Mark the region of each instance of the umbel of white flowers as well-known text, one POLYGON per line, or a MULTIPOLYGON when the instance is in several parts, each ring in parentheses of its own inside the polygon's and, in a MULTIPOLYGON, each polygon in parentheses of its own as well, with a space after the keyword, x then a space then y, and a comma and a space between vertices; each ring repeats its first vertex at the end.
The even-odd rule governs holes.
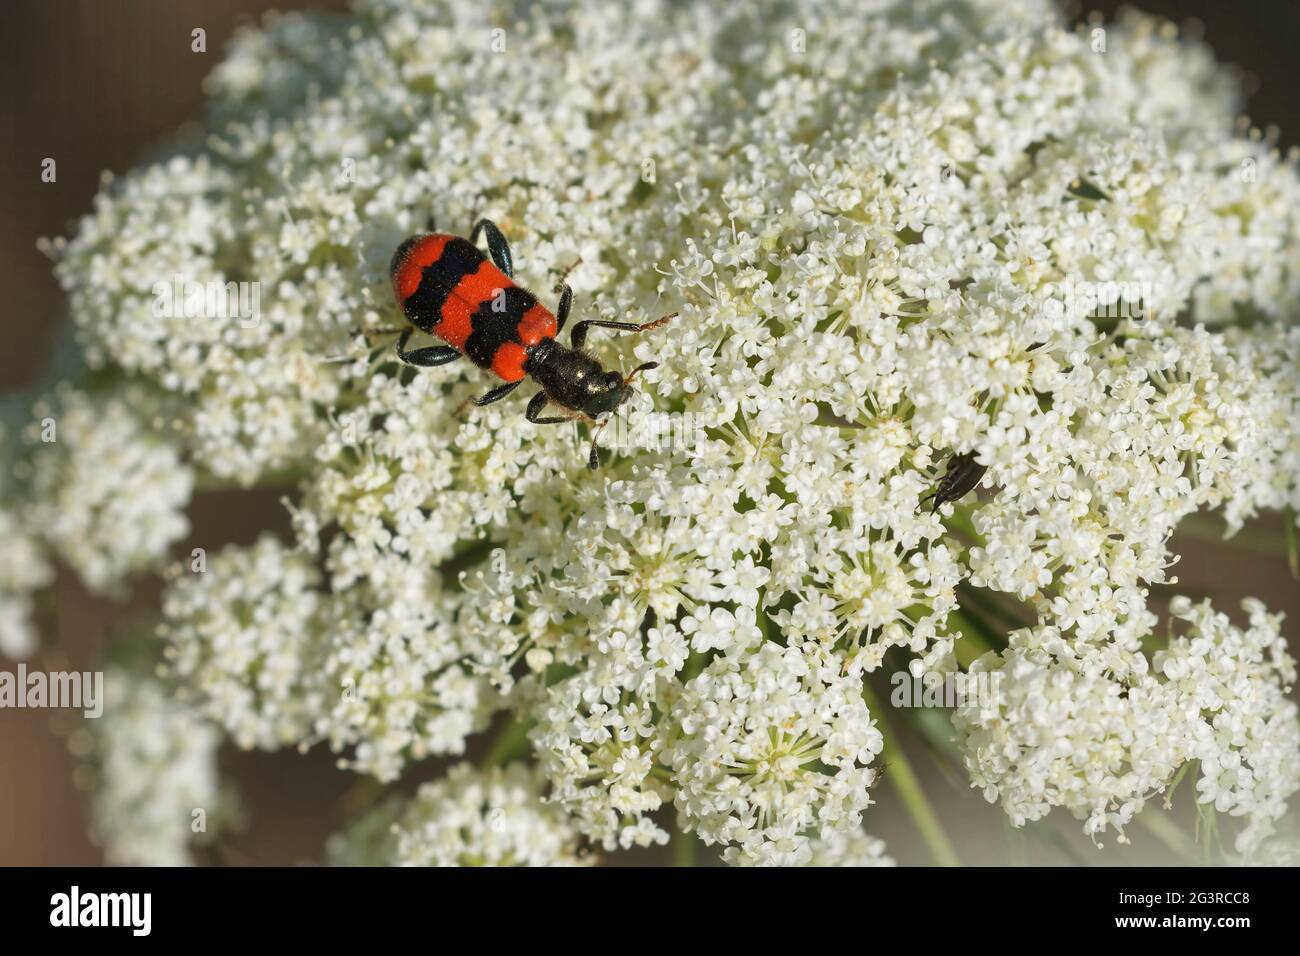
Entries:
MULTIPOLYGON (((1135 14, 1109 28, 1103 53, 1038 0, 690 4, 475 5, 370 0, 348 18, 284 17, 242 32, 211 77, 207 136, 198 147, 108 182, 71 240, 50 243, 87 359, 127 387, 56 396, 68 423, 52 447, 32 435, 25 506, 0 510, 0 634, 7 650, 30 645, 30 591, 45 579, 37 554, 63 556, 98 589, 163 562, 195 482, 294 483, 292 539, 230 548, 172 574, 163 602, 167 673, 194 712, 246 748, 330 744, 353 770, 387 782, 431 755, 456 755, 498 715, 532 731, 513 752, 529 769, 463 768, 339 839, 396 829, 386 860, 414 862, 576 862, 578 844, 610 852, 691 831, 736 863, 889 862, 863 829, 885 737, 862 688, 890 655, 929 673, 1000 673, 998 696, 957 709, 953 727, 971 780, 1018 825, 1063 807, 1094 837, 1116 830, 1195 762, 1197 799, 1243 819, 1235 850, 1256 854, 1300 781, 1300 724, 1285 691, 1295 675, 1275 618, 1252 602, 1245 629, 1208 607, 1177 603, 1174 635, 1157 634, 1148 589, 1171 579, 1170 533, 1186 515, 1218 507, 1233 530, 1260 510, 1300 506, 1296 305, 1300 297, 1300 184, 1293 164, 1235 126, 1239 93, 1203 47, 1135 14), (628 424, 688 439, 613 448, 599 474, 586 475, 576 427, 534 428, 515 401, 454 413, 485 381, 467 362, 409 376, 359 333, 400 323, 387 281, 389 255, 432 214, 453 230, 489 213, 512 240, 522 284, 544 291, 567 264, 583 315, 640 322, 675 307, 681 315, 652 340, 595 343, 611 367, 657 359, 628 424), (192 282, 260 282, 258 323, 157 314, 151 288, 177 274, 192 282), (925 498, 953 454, 985 465, 981 492, 932 510, 925 498), (997 592, 1025 624, 1001 638, 959 626, 979 611, 966 597, 997 592)), ((188 834, 102 831, 124 860, 141 847, 188 834)), ((97 799, 103 820, 129 792, 110 778, 97 799)), ((214 787, 194 765, 193 789, 214 787)))

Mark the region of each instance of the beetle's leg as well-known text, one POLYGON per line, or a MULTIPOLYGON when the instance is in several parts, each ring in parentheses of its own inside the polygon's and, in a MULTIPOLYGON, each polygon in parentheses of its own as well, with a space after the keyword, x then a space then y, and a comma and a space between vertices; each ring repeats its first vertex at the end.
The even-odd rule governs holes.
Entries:
POLYGON ((414 350, 404 353, 399 353, 399 359, 406 364, 413 366, 426 368, 439 366, 447 364, 461 357, 461 353, 449 346, 434 346, 414 350))
POLYGON ((571 346, 575 349, 580 349, 584 346, 586 336, 591 328, 607 328, 631 332, 641 332, 653 329, 676 317, 677 313, 673 312, 649 323, 641 324, 600 320, 585 320, 576 325, 571 334, 571 346))
POLYGON ((426 221, 426 231, 429 233, 436 233, 437 231, 435 215, 431 214, 426 221))
POLYGON ((500 400, 506 397, 522 384, 523 379, 512 382, 509 382, 494 388, 478 398, 473 400, 473 404, 477 406, 484 406, 500 400))
POLYGON ((575 325, 570 338, 572 348, 579 349, 584 346, 586 337, 592 327, 609 328, 624 331, 641 331, 641 326, 634 323, 619 322, 600 320, 585 320, 575 325))
POLYGON ((588 460, 588 469, 592 471, 597 470, 599 466, 598 445, 598 438, 609 420, 609 416, 606 416, 597 423, 593 431, 588 460))
POLYGON ((928 500, 932 500, 931 514, 936 513, 938 508, 951 499, 948 497, 952 487, 952 465, 950 460, 944 474, 937 479, 931 492, 918 500, 918 508, 928 500))
POLYGON ((489 254, 494 264, 509 278, 513 278, 513 265, 511 252, 507 241, 496 225, 485 217, 476 221, 469 238, 470 243, 476 243, 480 232, 486 235, 489 254))
POLYGON ((539 417, 548 400, 545 392, 537 392, 529 402, 525 414, 526 420, 534 424, 546 424, 559 423, 572 420, 570 418, 562 416, 539 417))
POLYGON ((413 331, 410 327, 403 331, 396 344, 396 353, 399 360, 405 364, 421 367, 434 367, 450 363, 460 357, 462 353, 449 346, 433 346, 406 351, 405 347, 413 331))
MULTIPOLYGON (((526 419, 530 422, 536 424, 550 424, 571 421, 572 417, 562 416, 555 416, 541 417, 540 413, 547 403, 548 399, 545 392, 537 392, 529 402, 526 411, 526 419)), ((592 438, 588 459, 588 468, 595 471, 599 465, 597 438, 608 422, 608 415, 597 423, 592 438)))
POLYGON ((556 335, 562 330, 571 310, 573 295, 571 287, 561 281, 555 286, 555 291, 559 293, 560 297, 556 313, 556 335))

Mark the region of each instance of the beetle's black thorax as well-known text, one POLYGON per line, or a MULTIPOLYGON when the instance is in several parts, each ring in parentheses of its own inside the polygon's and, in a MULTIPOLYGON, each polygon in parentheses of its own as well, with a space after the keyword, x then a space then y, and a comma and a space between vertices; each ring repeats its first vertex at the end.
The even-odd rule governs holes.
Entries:
POLYGON ((593 418, 616 409, 626 396, 622 377, 616 373, 607 372, 595 359, 583 352, 568 348, 551 338, 546 338, 532 348, 525 364, 525 370, 542 388, 553 403, 584 414, 593 418))

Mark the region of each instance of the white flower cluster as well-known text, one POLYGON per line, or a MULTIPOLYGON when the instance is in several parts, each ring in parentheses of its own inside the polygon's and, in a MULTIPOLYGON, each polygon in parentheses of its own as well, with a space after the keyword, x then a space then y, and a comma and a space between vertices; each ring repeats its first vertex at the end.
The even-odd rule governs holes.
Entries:
POLYGON ((1258 600, 1242 602, 1250 623, 1244 630, 1233 626, 1225 615, 1214 612, 1207 601, 1195 606, 1185 599, 1177 599, 1170 608, 1174 616, 1186 622, 1186 634, 1171 641, 1167 650, 1155 654, 1154 669, 1176 690, 1183 715, 1191 724, 1184 736, 1188 741, 1188 758, 1199 761, 1198 800, 1219 812, 1246 817, 1247 825, 1237 836, 1234 849, 1248 858, 1262 848, 1286 810, 1285 801, 1300 788, 1300 768, 1294 756, 1300 748, 1300 708, 1287 696, 1296 682, 1296 664, 1280 634, 1281 615, 1270 615, 1258 600))
POLYGON ((168 642, 166 654, 174 674, 195 695, 202 712, 225 728, 239 746, 268 748, 327 739, 335 750, 357 747, 350 764, 385 781, 395 778, 407 760, 463 750, 465 736, 484 727, 494 699, 484 681, 456 663, 461 654, 446 625, 400 605, 366 617, 353 594, 327 595, 321 587, 321 575, 308 556, 267 536, 250 548, 227 547, 199 572, 191 566, 174 571, 164 598, 161 634, 168 642))
POLYGON ((27 657, 37 648, 38 636, 32 620, 34 604, 31 592, 46 586, 53 580, 53 571, 36 536, 25 526, 22 514, 8 508, 0 508, 0 656, 18 660, 27 657))
POLYGON ((855 677, 845 676, 839 660, 819 647, 781 646, 768 642, 742 660, 726 656, 717 658, 703 673, 688 682, 673 714, 680 722, 679 738, 669 747, 666 759, 676 773, 676 804, 683 820, 708 842, 727 844, 724 859, 791 865, 807 863, 813 853, 807 833, 828 841, 838 832, 859 832, 875 771, 867 767, 884 746, 855 677))
POLYGON ((485 729, 500 701, 485 679, 462 662, 463 651, 447 621, 447 607, 439 606, 421 611, 404 606, 373 612, 361 601, 342 596, 328 607, 330 647, 321 676, 327 708, 317 717, 314 737, 326 738, 335 751, 354 747, 353 757, 341 763, 385 781, 395 779, 408 762, 432 755, 463 753, 467 736, 485 729))
MULTIPOLYGON (((182 460, 180 449, 147 416, 144 389, 113 389, 99 396, 61 386, 50 398, 36 403, 15 464, 0 474, 0 657, 23 659, 34 653, 40 640, 33 619, 36 592, 53 584, 53 559, 59 558, 73 568, 92 591, 118 594, 131 573, 155 569, 190 526, 184 514, 194 483, 193 469, 182 460)), ((162 419, 165 408, 154 403, 151 416, 162 419)))
POLYGON ((182 461, 177 447, 148 426, 135 408, 144 400, 136 393, 104 398, 64 389, 54 403, 39 403, 28 435, 31 497, 26 521, 58 556, 68 563, 92 590, 107 592, 118 590, 129 573, 155 568, 163 562, 169 547, 189 531, 184 511, 191 497, 195 479, 191 467, 182 461))
POLYGON ((424 784, 394 824, 395 846, 392 864, 407 866, 534 866, 581 865, 577 833, 557 806, 541 804, 538 775, 521 764, 481 771, 468 764, 457 764, 443 779, 424 784))
POLYGON ((331 836, 327 843, 327 860, 334 866, 554 866, 587 865, 595 858, 580 848, 580 836, 559 807, 542 801, 543 776, 519 763, 480 770, 467 762, 453 766, 444 778, 423 784, 412 798, 392 795, 353 818, 343 830, 331 836))
MULTIPOLYGON (((389 781, 427 754, 457 754, 498 708, 528 723, 547 798, 582 836, 608 849, 663 841, 663 807, 737 863, 881 858, 859 829, 882 741, 859 689, 888 653, 933 672, 956 669, 962 592, 1002 591, 1039 623, 975 666, 1006 672, 1004 700, 958 716, 972 776, 1020 823, 1066 805, 1095 833, 1123 825, 1186 759, 1202 760, 1213 798, 1257 834, 1294 786, 1293 720, 1272 690, 1252 704, 1232 675, 1198 670, 1177 640, 1154 667, 1141 643, 1154 629, 1147 588, 1168 581, 1170 533, 1192 511, 1220 507, 1233 529, 1259 510, 1300 506, 1300 338, 1285 322, 1300 305, 1300 177, 1261 140, 1235 136, 1236 92, 1203 49, 1136 15, 1110 29, 1104 53, 1060 27, 1048 3, 960 0, 682 5, 646 0, 616 14, 597 1, 497 6, 367 0, 345 27, 290 16, 243 35, 212 79, 213 117, 205 151, 133 173, 104 192, 57 267, 92 361, 125 369, 180 402, 187 452, 199 468, 250 484, 271 474, 296 477, 295 544, 232 549, 203 574, 173 581, 165 625, 178 669, 242 745, 330 742, 355 768, 389 781), (532 427, 515 400, 458 412, 486 383, 467 362, 419 373, 393 363, 390 340, 360 336, 400 324, 386 269, 394 247, 433 215, 450 232, 488 214, 512 241, 520 283, 542 292, 568 264, 581 316, 638 322, 677 309, 673 323, 637 340, 593 337, 593 351, 613 368, 656 359, 600 473, 587 474, 576 426, 532 427), (177 275, 203 283, 259 282, 259 321, 158 315, 151 289, 177 275), (983 466, 982 494, 935 508, 927 501, 949 462, 965 454, 983 466), (1191 691, 1163 665, 1216 689, 1222 726, 1182 711, 1191 691), (637 440, 666 423, 686 424, 669 443, 637 440), (1265 748, 1261 718, 1281 742, 1265 748)), ((1195 625, 1268 688, 1286 681, 1251 657, 1265 630, 1195 625)), ((419 851, 422 859, 500 856, 469 849, 419 851)))
POLYGON ((991 802, 999 799, 1014 826, 1044 817, 1054 805, 1064 807, 1085 822, 1085 831, 1094 836, 1113 826, 1124 840, 1124 828, 1150 795, 1162 791, 1186 756, 1174 695, 1150 674, 1123 682, 1087 656, 1080 657, 1056 627, 1015 631, 1005 653, 987 655, 972 664, 971 673, 1002 673, 1001 692, 994 701, 976 701, 958 709, 953 720, 972 780, 991 802))
POLYGON ((15 454, 0 476, 0 656, 23 659, 35 651, 40 639, 33 621, 34 593, 52 584, 56 557, 72 567, 90 590, 103 594, 120 594, 130 574, 157 569, 172 545, 190 529, 185 513, 194 485, 194 470, 182 460, 182 452, 165 428, 169 404, 152 401, 148 389, 111 387, 93 394, 63 385, 30 409, 30 423, 16 438, 22 447, 0 449, 15 454))
POLYGON ((240 747, 276 748, 308 737, 323 698, 316 684, 325 657, 321 648, 323 598, 316 589, 320 576, 303 555, 287 550, 272 537, 263 537, 250 549, 230 549, 215 555, 212 562, 175 569, 161 609, 167 622, 161 633, 170 643, 165 653, 174 675, 196 694, 203 713, 224 728, 240 747))
POLYGON ((656 774, 663 745, 651 708, 630 696, 617 684, 603 686, 591 672, 584 672, 549 690, 539 708, 540 718, 532 736, 541 758, 541 766, 553 784, 553 795, 575 819, 585 835, 608 850, 668 842, 668 834, 647 816, 660 808, 672 791, 656 774))
POLYGON ((280 231, 292 232, 294 211, 282 202, 257 202, 280 161, 261 151, 246 157, 246 173, 204 156, 179 156, 115 182, 110 177, 72 242, 51 244, 60 261, 56 273, 66 289, 90 362, 101 365, 109 361, 129 372, 143 374, 175 396, 189 412, 185 424, 196 460, 213 474, 249 484, 266 469, 283 468, 311 452, 326 427, 316 410, 336 402, 339 393, 333 374, 296 339, 310 322, 307 340, 319 338, 333 319, 345 323, 344 303, 312 313, 300 290, 330 274, 329 262, 311 263, 278 250, 280 231), (257 282, 257 313, 238 314, 240 283, 257 282), (226 289, 229 282, 235 291, 223 305, 209 305, 206 288, 226 289), (186 283, 206 290, 200 301, 186 302, 186 283), (265 246, 249 240, 257 222, 266 237, 265 246))
POLYGON ((1002 672, 1004 693, 996 700, 970 703, 958 708, 954 720, 972 778, 991 802, 999 799, 1015 826, 1043 817, 1054 806, 1065 807, 1086 823, 1085 830, 1095 836, 1113 825, 1125 842, 1124 828, 1149 797, 1165 790, 1188 761, 1198 761, 1197 800, 1219 812, 1247 818, 1234 849, 1248 858, 1261 848, 1285 810, 1285 800, 1300 787, 1300 710, 1287 698, 1297 671, 1279 630, 1280 619, 1251 599, 1243 603, 1251 622, 1243 631, 1205 602, 1195 606, 1181 597, 1172 603, 1171 613, 1186 624, 1187 633, 1171 638, 1167 648, 1156 653, 1150 671, 1120 679, 1051 626, 1015 632, 1007 652, 987 655, 973 663, 972 672, 1002 672))
POLYGON ((886 854, 884 841, 859 830, 846 833, 837 832, 829 838, 813 840, 811 844, 811 856, 806 865, 817 867, 891 867, 896 865, 894 860, 886 854))
POLYGON ((215 757, 222 737, 219 730, 183 704, 177 703, 169 687, 116 666, 106 672, 104 682, 105 709, 102 718, 85 723, 95 787, 91 807, 91 827, 111 866, 179 866, 192 864, 190 842, 215 832, 219 821, 233 813, 232 798, 219 781, 215 757))

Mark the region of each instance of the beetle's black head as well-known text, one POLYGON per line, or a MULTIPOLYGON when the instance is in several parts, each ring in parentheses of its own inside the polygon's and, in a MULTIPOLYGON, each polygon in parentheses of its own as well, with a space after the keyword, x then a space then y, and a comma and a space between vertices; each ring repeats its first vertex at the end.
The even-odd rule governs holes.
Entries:
POLYGON ((630 395, 622 376, 616 372, 607 371, 592 357, 580 351, 567 349, 554 342, 549 349, 538 349, 537 359, 528 370, 543 387, 551 402, 594 419, 614 410, 630 395))
POLYGON ((586 398, 585 406, 581 410, 591 418, 598 418, 603 415, 614 411, 628 400, 632 396, 633 389, 624 383, 623 376, 617 372, 604 372, 600 378, 590 384, 586 398))
MULTIPOLYGON (((543 388, 551 402, 592 419, 597 419, 616 410, 630 399, 634 391, 630 384, 632 376, 625 377, 616 371, 607 371, 592 357, 581 351, 569 349, 552 340, 545 340, 533 349, 525 369, 543 388)), ((636 370, 654 367, 653 362, 636 370)))

